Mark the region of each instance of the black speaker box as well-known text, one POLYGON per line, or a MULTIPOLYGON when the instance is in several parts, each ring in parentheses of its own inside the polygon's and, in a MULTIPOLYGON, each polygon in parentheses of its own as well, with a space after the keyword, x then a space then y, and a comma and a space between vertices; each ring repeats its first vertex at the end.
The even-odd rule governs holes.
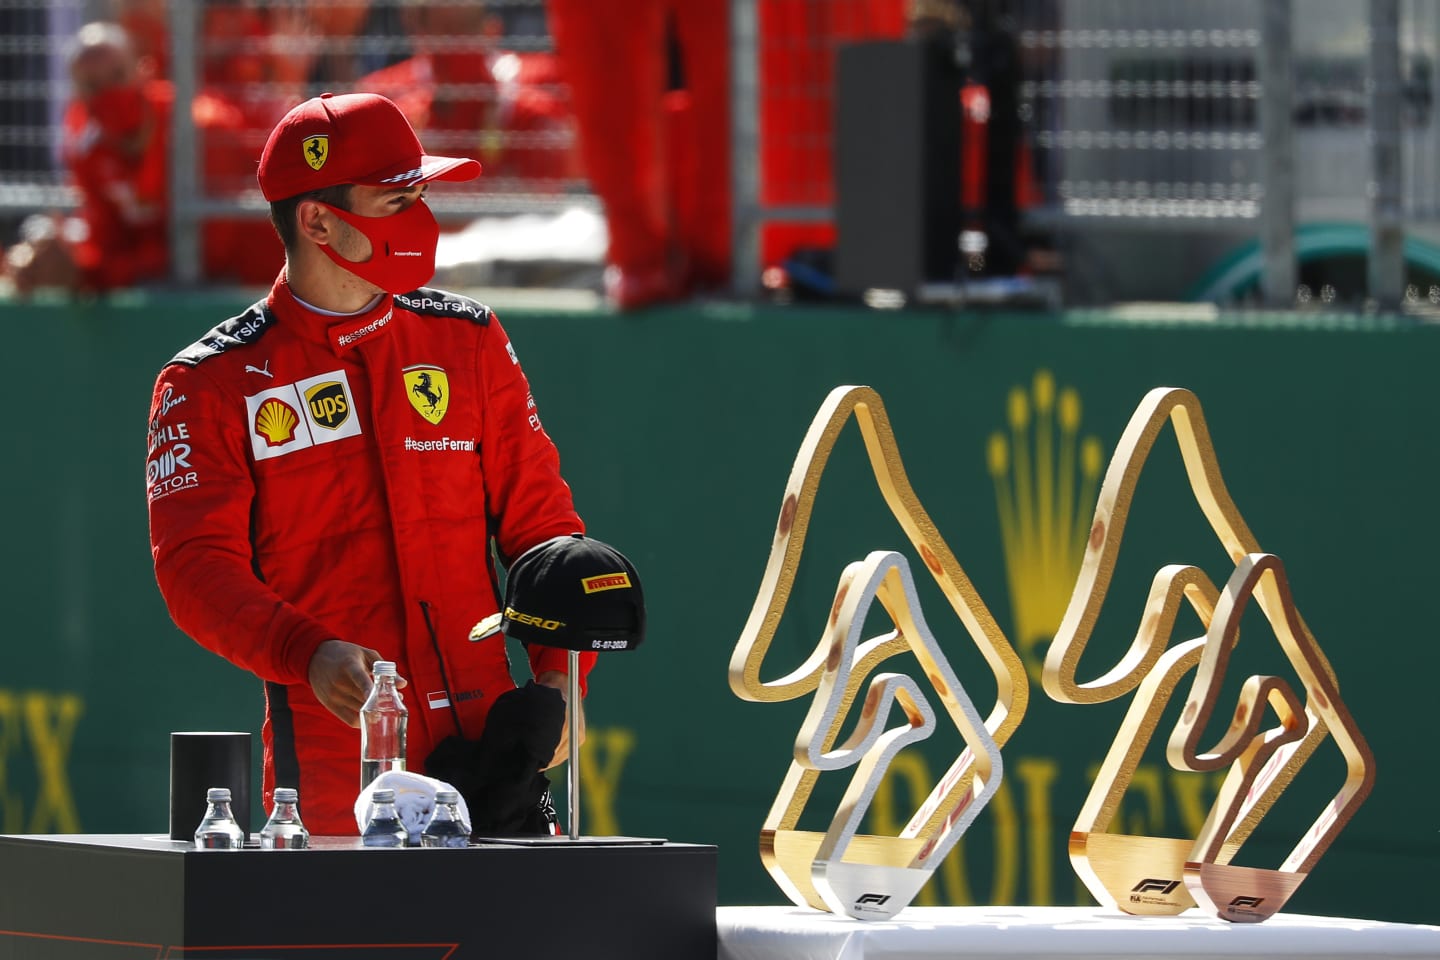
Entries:
POLYGON ((874 287, 912 294, 926 282, 953 283, 956 274, 960 225, 960 73, 949 44, 910 40, 867 42, 842 47, 837 54, 834 137, 837 241, 835 271, 838 291, 854 296, 874 287))

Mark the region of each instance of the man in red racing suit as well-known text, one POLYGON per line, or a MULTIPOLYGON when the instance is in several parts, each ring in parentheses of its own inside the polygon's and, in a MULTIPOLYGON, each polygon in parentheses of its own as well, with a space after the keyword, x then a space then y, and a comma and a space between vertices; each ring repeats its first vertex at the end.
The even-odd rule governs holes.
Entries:
MULTIPOLYGON (((382 288, 391 281, 375 273, 370 304, 344 315, 297 297, 330 263, 287 244, 287 265, 267 298, 209 332, 163 367, 154 390, 149 421, 147 479, 152 547, 158 582, 175 623, 198 642, 265 681, 263 797, 268 810, 275 785, 298 786, 306 823, 319 834, 354 834, 352 805, 360 787, 358 712, 374 659, 394 660, 408 683, 408 769, 420 772, 435 743, 452 734, 478 738, 493 699, 514 685, 500 631, 472 640, 470 628, 501 610, 491 539, 504 562, 550 537, 584 531, 514 349, 492 311, 475 300, 423 287, 401 295, 382 288), (340 657, 347 658, 330 680, 323 673, 340 657)), ((297 106, 327 123, 331 164, 381 112, 388 123, 393 104, 371 94, 297 106)), ((435 178, 439 158, 416 156, 377 166, 411 175, 390 191, 423 207, 418 180, 435 178)), ((532 647, 528 659, 538 681, 564 688, 566 651, 532 647)), ((324 221, 339 254, 341 224, 303 203, 298 206, 302 232, 324 221)), ((260 176, 267 196, 283 188, 267 181, 268 145, 260 176)), ((353 216, 366 229, 390 217, 353 216)), ((447 179, 467 178, 452 166, 447 179)))

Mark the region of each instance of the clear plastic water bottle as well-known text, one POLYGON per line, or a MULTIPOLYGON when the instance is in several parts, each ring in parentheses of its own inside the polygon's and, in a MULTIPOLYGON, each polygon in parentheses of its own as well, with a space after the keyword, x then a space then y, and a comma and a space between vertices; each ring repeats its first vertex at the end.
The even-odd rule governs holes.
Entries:
POLYGON ((194 835, 194 842, 197 849, 208 850, 238 850, 244 847, 245 835, 235 818, 231 808, 232 797, 229 788, 208 788, 207 793, 207 811, 194 835))
POLYGON ((404 847, 408 845, 408 831, 398 814, 395 803, 395 790, 387 788, 379 788, 372 791, 372 807, 367 824, 362 834, 363 845, 377 847, 404 847))
POLYGON ((264 849, 303 849, 308 847, 310 834, 303 824, 298 811, 298 792, 294 788, 276 787, 273 794, 274 800, 273 812, 260 833, 260 846, 264 849))
POLYGON ((408 712, 397 686, 397 674, 395 662, 377 661, 373 665, 374 683, 361 712, 361 735, 362 753, 360 787, 361 791, 383 772, 406 769, 406 731, 408 712))
POLYGON ((437 791, 434 809, 431 819, 426 825, 421 835, 421 847, 444 847, 463 848, 468 846, 470 827, 463 819, 458 809, 458 791, 442 789, 437 791))

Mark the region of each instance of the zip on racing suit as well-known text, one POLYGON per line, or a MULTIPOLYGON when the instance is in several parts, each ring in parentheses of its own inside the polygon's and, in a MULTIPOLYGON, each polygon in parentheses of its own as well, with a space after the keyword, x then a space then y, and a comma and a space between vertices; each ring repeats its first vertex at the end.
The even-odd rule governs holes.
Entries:
MULTIPOLYGON (((542 427, 516 353, 492 311, 474 300, 427 288, 381 300, 361 315, 334 318, 313 312, 295 300, 282 272, 268 298, 216 327, 165 365, 156 382, 150 413, 146 470, 152 551, 159 586, 175 623, 200 644, 263 679, 265 688, 263 800, 268 810, 275 785, 298 786, 307 824, 317 834, 354 834, 352 805, 359 790, 359 734, 318 702, 308 683, 308 661, 321 643, 332 637, 375 649, 409 680, 408 769, 421 772, 433 745, 452 732, 478 738, 495 697, 514 686, 502 634, 470 641, 470 627, 501 609, 491 539, 504 562, 550 537, 584 531, 552 442, 542 427)), ((564 650, 531 647, 528 654, 533 673, 567 669, 564 650)), ((582 681, 595 658, 582 655, 582 681)))

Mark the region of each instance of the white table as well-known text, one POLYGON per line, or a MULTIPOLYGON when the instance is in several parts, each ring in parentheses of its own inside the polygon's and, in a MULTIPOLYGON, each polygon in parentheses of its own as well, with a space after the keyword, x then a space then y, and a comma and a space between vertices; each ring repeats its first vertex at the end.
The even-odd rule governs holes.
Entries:
POLYGON ((1135 917, 1094 907, 909 907, 889 921, 862 921, 790 906, 742 906, 717 909, 719 960, 988 960, 992 958, 1080 958, 1226 960, 1279 957, 1312 960, 1368 960, 1372 958, 1440 958, 1440 927, 1283 914, 1259 924, 1233 924, 1205 917, 1192 910, 1180 917, 1135 917))

